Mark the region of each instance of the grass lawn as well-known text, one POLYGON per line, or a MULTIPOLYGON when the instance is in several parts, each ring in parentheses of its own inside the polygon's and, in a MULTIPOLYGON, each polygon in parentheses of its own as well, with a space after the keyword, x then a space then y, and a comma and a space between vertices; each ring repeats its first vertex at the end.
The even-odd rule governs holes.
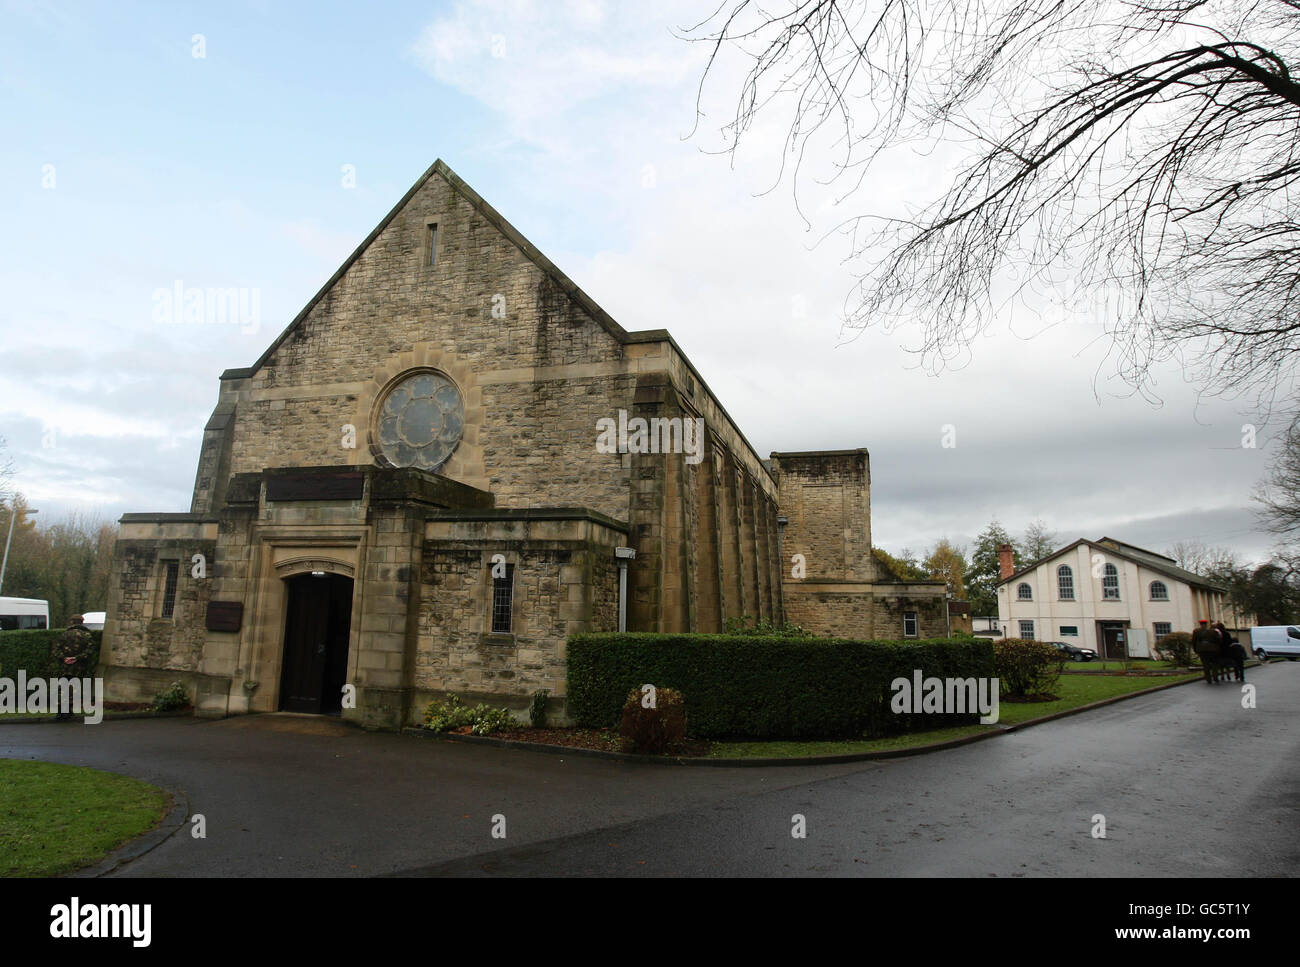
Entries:
POLYGON ((1053 702, 1015 703, 1001 702, 999 710, 1001 724, 1014 724, 1116 696, 1201 677, 1200 672, 1177 676, 1147 677, 1107 676, 1061 676, 1055 691, 1059 699, 1053 702))
MULTIPOLYGON (((1088 662, 1066 662, 1065 670, 1071 672, 1115 672, 1124 670, 1123 662, 1116 660, 1097 660, 1088 662)), ((1134 659, 1131 663, 1132 670, 1139 671, 1155 670, 1160 671, 1171 671, 1176 668, 1163 660, 1134 659)))
POLYGON ((51 876, 69 872, 97 861, 124 842, 157 825, 166 814, 168 795, 162 790, 133 778, 86 768, 41 762, 0 759, 0 876, 15 877, 51 876))
MULTIPOLYGON (((715 742, 709 754, 711 758, 794 757, 854 754, 912 748, 994 730, 998 727, 974 724, 957 727, 876 739, 815 741, 715 742)), ((1015 724, 1105 699, 1201 676, 1197 673, 1174 677, 1061 676, 1056 692, 1060 699, 1052 702, 1014 703, 1002 702, 999 707, 1000 724, 1015 724)))

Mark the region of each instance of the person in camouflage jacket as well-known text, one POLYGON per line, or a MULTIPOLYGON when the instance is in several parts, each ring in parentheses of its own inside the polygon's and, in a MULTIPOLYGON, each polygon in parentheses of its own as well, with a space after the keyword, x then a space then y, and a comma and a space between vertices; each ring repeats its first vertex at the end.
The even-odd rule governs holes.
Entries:
MULTIPOLYGON (((51 658, 56 666, 55 675, 60 679, 84 678, 92 674, 98 662, 98 645, 90 631, 84 627, 83 615, 75 615, 70 619, 68 628, 51 644, 51 658)), ((60 710, 56 718, 62 719, 71 718, 71 713, 60 710)))

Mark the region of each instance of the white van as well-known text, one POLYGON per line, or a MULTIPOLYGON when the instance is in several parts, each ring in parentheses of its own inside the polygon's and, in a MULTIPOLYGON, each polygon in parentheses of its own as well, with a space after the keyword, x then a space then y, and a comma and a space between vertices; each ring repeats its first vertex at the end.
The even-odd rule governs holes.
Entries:
POLYGON ((83 623, 85 628, 89 630, 103 630, 106 618, 106 612, 102 611, 96 612, 85 612, 83 615, 83 623))
POLYGON ((1261 659, 1276 656, 1282 656, 1294 659, 1300 656, 1300 626, 1264 626, 1251 628, 1251 644, 1256 656, 1261 659))
POLYGON ((47 600, 10 597, 0 597, 0 631, 12 630, 47 629, 49 625, 49 608, 47 600))

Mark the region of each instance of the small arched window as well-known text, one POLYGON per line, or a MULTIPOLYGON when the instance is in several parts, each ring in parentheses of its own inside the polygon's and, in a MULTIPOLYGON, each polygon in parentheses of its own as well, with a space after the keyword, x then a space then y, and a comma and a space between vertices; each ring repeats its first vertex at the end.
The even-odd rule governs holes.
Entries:
POLYGON ((1152 601, 1168 601, 1169 598, 1167 586, 1161 581, 1153 581, 1150 586, 1150 596, 1152 601))
POLYGON ((1017 594, 1018 600, 1032 600, 1032 590, 1030 584, 1021 581, 1017 588, 1017 594))
POLYGON ((1120 600, 1120 593, 1118 571, 1116 567, 1112 564, 1105 564, 1103 574, 1103 599, 1108 600, 1120 600))
POLYGON ((1067 565, 1060 565, 1057 570, 1059 599, 1063 600, 1074 600, 1073 573, 1072 568, 1067 565))

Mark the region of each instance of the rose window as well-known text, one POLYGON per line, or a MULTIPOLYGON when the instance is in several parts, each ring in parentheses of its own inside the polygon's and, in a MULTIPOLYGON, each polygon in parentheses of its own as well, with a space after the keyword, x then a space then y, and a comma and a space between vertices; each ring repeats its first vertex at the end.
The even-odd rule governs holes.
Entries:
POLYGON ((407 377, 394 386, 383 402, 379 414, 378 433, 382 454, 396 467, 412 467, 434 472, 449 459, 461 439, 464 426, 464 400, 458 387, 442 373, 425 371, 407 377))

